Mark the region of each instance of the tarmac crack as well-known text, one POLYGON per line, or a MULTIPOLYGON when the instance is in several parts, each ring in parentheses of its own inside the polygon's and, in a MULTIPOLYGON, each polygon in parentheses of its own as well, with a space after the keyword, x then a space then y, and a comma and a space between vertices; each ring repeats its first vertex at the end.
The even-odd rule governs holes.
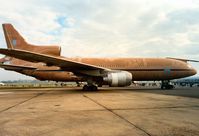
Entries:
POLYGON ((30 98, 20 102, 16 104, 5 109, 0 111, 0 113, 2 113, 11 109, 17 106, 29 101, 44 94, 46 93, 38 93, 38 94, 30 98))
MULTIPOLYGON (((154 110, 158 109, 156 110, 161 109, 171 109, 186 108, 199 108, 199 106, 195 105, 197 106, 174 106, 162 107, 158 107, 144 108, 112 108, 108 110, 114 111, 127 110, 154 110)), ((104 111, 108 109, 94 109, 96 110, 78 110, 81 111, 104 111)))
POLYGON ((107 107, 101 104, 95 100, 91 98, 84 94, 83 95, 84 97, 90 100, 98 105, 102 107, 116 116, 123 120, 129 124, 133 126, 139 130, 145 133, 146 135, 151 136, 153 135, 150 134, 145 130, 141 128, 135 124, 131 122, 122 116, 118 114, 111 109, 110 109, 107 107))
POLYGON ((110 110, 146 110, 155 109, 153 110, 158 109, 172 109, 185 108, 199 108, 199 105, 194 105, 196 106, 169 106, 161 107, 157 107, 143 108, 126 108, 122 109, 124 108, 119 108, 117 109, 118 108, 112 109, 110 110))

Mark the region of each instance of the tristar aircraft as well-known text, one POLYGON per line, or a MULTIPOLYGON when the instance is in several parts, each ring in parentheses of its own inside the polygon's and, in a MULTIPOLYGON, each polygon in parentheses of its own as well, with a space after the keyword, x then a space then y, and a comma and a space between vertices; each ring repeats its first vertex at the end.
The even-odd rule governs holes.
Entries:
POLYGON ((7 44, 8 49, 0 49, 0 53, 6 55, 4 58, 0 59, 0 67, 5 68, 3 69, 14 71, 30 76, 34 77, 40 80, 66 81, 83 82, 87 82, 87 85, 84 85, 83 90, 97 90, 97 87, 104 85, 108 85, 111 87, 121 87, 130 86, 133 81, 162 81, 161 89, 171 89, 174 87, 170 84, 170 80, 180 78, 191 76, 197 73, 195 69, 190 66, 187 62, 190 61, 198 62, 199 61, 181 59, 171 58, 68 58, 61 56, 60 57, 61 49, 59 46, 38 46, 27 43, 23 38, 14 28, 11 24, 3 24, 3 28, 5 37, 7 44))

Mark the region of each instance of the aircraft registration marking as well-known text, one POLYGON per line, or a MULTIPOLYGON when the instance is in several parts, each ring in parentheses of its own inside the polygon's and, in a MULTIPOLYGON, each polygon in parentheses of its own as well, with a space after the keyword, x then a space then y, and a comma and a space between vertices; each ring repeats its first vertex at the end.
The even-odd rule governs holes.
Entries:
POLYGON ((18 40, 14 39, 13 38, 12 43, 15 47, 17 45, 17 41, 18 40))

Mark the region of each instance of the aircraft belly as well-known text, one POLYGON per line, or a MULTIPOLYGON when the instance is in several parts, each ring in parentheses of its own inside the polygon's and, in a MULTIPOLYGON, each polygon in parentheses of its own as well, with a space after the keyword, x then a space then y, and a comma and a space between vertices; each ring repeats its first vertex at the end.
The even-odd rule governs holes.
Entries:
POLYGON ((131 71, 131 72, 133 76, 133 80, 138 81, 148 81, 153 80, 151 81, 158 80, 170 80, 178 78, 181 78, 187 76, 188 74, 182 71, 183 72, 177 72, 171 71, 170 73, 166 73, 163 71, 131 71))

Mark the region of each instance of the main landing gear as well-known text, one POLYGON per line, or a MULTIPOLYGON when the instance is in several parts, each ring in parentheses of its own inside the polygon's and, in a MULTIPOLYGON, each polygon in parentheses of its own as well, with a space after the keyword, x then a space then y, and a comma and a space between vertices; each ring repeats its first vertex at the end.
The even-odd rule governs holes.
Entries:
POLYGON ((92 84, 93 85, 84 85, 83 90, 84 91, 97 91, 98 89, 98 87, 97 86, 92 84))
POLYGON ((170 81, 168 80, 163 80, 161 85, 161 89, 174 89, 174 86, 170 84, 170 81))
POLYGON ((77 83, 77 87, 80 87, 81 85, 77 80, 76 85, 77 83))

